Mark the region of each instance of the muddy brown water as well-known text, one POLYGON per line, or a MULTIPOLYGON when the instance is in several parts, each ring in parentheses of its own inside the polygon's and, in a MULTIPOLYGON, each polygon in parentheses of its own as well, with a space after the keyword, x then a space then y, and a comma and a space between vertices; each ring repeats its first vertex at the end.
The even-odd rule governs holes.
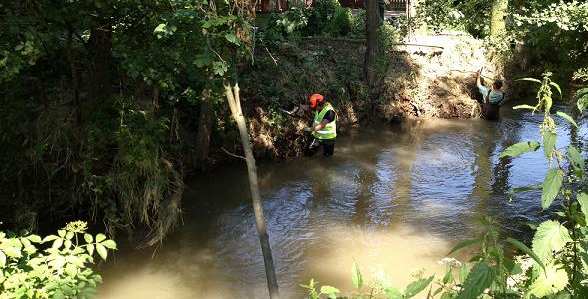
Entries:
MULTIPOLYGON (((440 273, 444 268, 438 263, 456 242, 475 235, 480 229, 478 219, 485 214, 495 217, 506 235, 524 236, 525 223, 537 221, 546 216, 541 212, 539 190, 522 193, 511 199, 508 190, 541 182, 547 170, 541 150, 510 161, 502 161, 497 157, 506 146, 524 140, 539 140, 538 126, 542 117, 502 107, 503 119, 499 122, 487 122, 480 120, 429 120, 357 131, 338 139, 335 156, 327 160, 319 156, 280 163, 259 164, 259 177, 270 239, 281 292, 284 298, 303 298, 304 292, 298 285, 312 279, 348 290, 351 286, 351 266, 356 261, 367 280, 383 277, 393 285, 404 288, 416 272, 440 273)), ((99 290, 98 298, 267 298, 266 279, 249 196, 245 165, 235 164, 208 173, 189 182, 189 189, 183 202, 183 225, 164 242, 152 258, 152 251, 122 250, 103 271, 104 283, 99 290)), ((558 147, 564 147, 572 140, 585 139, 586 129, 583 124, 578 133, 567 124, 559 128, 558 147)))

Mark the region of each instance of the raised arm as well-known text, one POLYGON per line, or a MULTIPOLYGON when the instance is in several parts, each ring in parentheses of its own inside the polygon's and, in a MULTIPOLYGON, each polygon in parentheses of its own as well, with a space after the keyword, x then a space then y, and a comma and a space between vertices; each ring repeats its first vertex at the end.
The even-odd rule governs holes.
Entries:
POLYGON ((481 73, 483 68, 482 68, 476 72, 476 83, 478 88, 481 88, 479 87, 483 86, 481 82, 481 73))

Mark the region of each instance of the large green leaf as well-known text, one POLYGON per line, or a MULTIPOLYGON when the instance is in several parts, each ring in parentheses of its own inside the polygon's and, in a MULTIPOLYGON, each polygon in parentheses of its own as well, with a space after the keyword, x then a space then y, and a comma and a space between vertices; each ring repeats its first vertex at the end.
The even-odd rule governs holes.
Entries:
POLYGON ((413 282, 408 285, 404 293, 404 298, 411 298, 413 297, 422 291, 433 281, 434 277, 434 275, 433 275, 428 278, 423 278, 413 282))
POLYGON ((329 299, 335 299, 337 298, 337 294, 340 293, 340 290, 334 287, 330 286, 322 286, 319 293, 327 295, 329 299))
POLYGON ((114 250, 116 249, 116 245, 115 241, 111 240, 106 240, 101 243, 101 244, 107 248, 110 249, 114 250))
POLYGON ((480 262, 475 265, 472 269, 464 282, 463 287, 461 291, 456 298, 461 299, 469 299, 476 298, 486 289, 490 287, 494 279, 495 275, 493 270, 484 262, 480 262))
POLYGON ((557 136, 555 132, 547 131, 542 132, 543 139, 544 153, 547 159, 550 159, 553 151, 555 147, 557 136))
POLYGON ((581 177, 584 173, 585 163, 584 165, 584 160, 576 147, 570 145, 568 148, 568 158, 571 165, 576 173, 577 176, 581 177))
POLYGON ((3 268, 6 264, 6 260, 7 260, 6 256, 2 250, 0 250, 0 268, 3 268))
POLYGON ((509 237, 505 240, 535 260, 542 269, 545 270, 545 267, 543 263, 539 257, 528 247, 523 243, 515 239, 513 239, 509 237))
POLYGON ((564 173, 561 169, 553 168, 548 171, 545 179, 543 184, 542 197, 542 207, 544 210, 550 207, 550 206, 558 194, 563 182, 564 173))
POLYGON ((545 263, 552 260, 554 254, 562 249, 567 243, 571 241, 570 235, 566 227, 565 227, 556 221, 549 220, 540 224, 534 236, 532 243, 532 250, 539 258, 539 259, 545 263))
POLYGON ((97 243, 99 243, 106 239, 106 236, 104 234, 100 233, 96 235, 96 239, 95 237, 97 243))
POLYGON ((588 87, 584 88, 583 88, 577 91, 576 95, 577 101, 577 106, 580 112, 583 112, 587 107, 588 109, 588 87))
POLYGON ((96 246, 96 250, 101 258, 104 260, 106 260, 107 256, 107 250, 102 244, 98 243, 94 246, 96 246))
POLYGON ((529 141, 525 142, 521 142, 510 146, 504 150, 500 156, 500 158, 507 157, 516 157, 520 155, 528 152, 535 151, 540 147, 540 144, 536 141, 529 141))
POLYGON ((553 82, 550 82, 550 84, 553 88, 554 86, 558 92, 560 96, 562 96, 562 92, 560 87, 557 83, 553 82))
POLYGON ((580 205, 580 206, 585 218, 585 222, 588 226, 588 194, 587 194, 583 192, 577 195, 577 199, 580 205))
POLYGON ((354 261, 352 268, 352 281, 354 286, 359 289, 360 288, 363 286, 363 278, 358 266, 357 265, 354 261))
POLYGON ((518 105, 513 107, 514 110, 523 109, 528 109, 534 111, 536 110, 536 107, 535 106, 531 106, 526 104, 522 105, 518 105))
POLYGON ((537 83, 541 84, 542 82, 543 81, 533 78, 521 78, 519 79, 514 80, 517 81, 528 81, 537 83))
POLYGON ((476 238, 478 239, 472 239, 461 241, 454 246, 447 255, 450 255, 462 249, 473 245, 481 242, 482 239, 480 238, 476 238))
POLYGON ((560 111, 557 111, 556 114, 557 115, 561 117, 577 128, 579 127, 572 117, 565 113, 560 111))
POLYGON ((529 293, 539 298, 555 294, 563 289, 567 286, 568 282, 568 277, 566 271, 560 267, 556 266, 554 263, 546 264, 546 269, 544 272, 537 276, 536 280, 530 285, 529 293))
POLYGON ((385 288, 384 291, 385 294, 387 299, 402 299, 403 297, 401 293, 398 289, 390 287, 391 288, 385 288))

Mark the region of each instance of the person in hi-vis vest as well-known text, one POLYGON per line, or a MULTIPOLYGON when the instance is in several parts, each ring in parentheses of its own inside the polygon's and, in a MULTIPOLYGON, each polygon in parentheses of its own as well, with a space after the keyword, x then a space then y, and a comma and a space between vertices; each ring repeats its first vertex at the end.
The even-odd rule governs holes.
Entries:
POLYGON ((336 135, 336 125, 337 115, 332 105, 324 99, 323 95, 317 94, 313 94, 309 97, 310 103, 310 107, 314 112, 314 118, 312 127, 306 128, 305 130, 312 133, 314 138, 309 148, 311 154, 314 154, 322 145, 323 151, 323 155, 326 157, 333 155, 334 151, 336 135))

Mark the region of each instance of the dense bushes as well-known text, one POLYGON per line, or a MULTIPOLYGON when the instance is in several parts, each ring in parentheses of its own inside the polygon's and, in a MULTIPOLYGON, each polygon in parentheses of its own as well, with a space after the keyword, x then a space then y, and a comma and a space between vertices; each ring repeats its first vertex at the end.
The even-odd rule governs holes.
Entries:
POLYGON ((315 2, 313 7, 309 8, 299 7, 294 7, 282 13, 271 13, 263 29, 265 33, 264 37, 268 40, 281 40, 287 38, 293 38, 305 36, 312 36, 321 35, 333 37, 344 36, 352 34, 364 34, 365 28, 364 22, 365 14, 360 14, 357 16, 353 16, 350 9, 342 7, 337 0, 320 0, 315 2))
POLYGON ((58 5, 53 1, 42 0, 30 5, 19 2, 2 3, 0 22, 4 29, 0 33, 0 99, 0 116, 3 120, 0 136, 1 159, 0 182, 3 192, 0 198, 0 220, 9 228, 27 228, 34 231, 40 218, 43 226, 50 226, 74 215, 106 224, 110 233, 123 229, 152 233, 148 241, 158 241, 178 220, 184 166, 207 162, 205 157, 197 162, 192 157, 197 150, 208 150, 209 143, 195 144, 193 135, 202 128, 202 140, 210 140, 212 122, 225 112, 218 103, 223 80, 234 73, 235 56, 248 57, 253 41, 248 6, 232 7, 234 3, 223 2, 213 5, 206 1, 102 1, 96 2, 70 1, 58 5), (215 109, 200 109, 204 103, 215 109), (212 119, 200 127, 201 119, 212 119))

